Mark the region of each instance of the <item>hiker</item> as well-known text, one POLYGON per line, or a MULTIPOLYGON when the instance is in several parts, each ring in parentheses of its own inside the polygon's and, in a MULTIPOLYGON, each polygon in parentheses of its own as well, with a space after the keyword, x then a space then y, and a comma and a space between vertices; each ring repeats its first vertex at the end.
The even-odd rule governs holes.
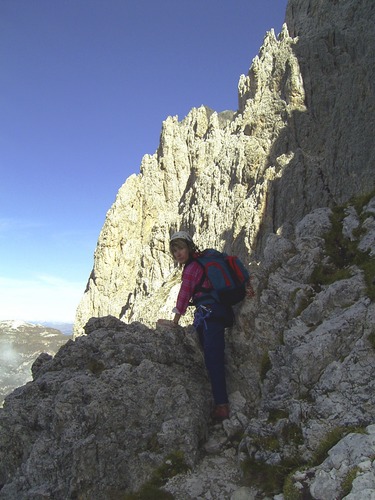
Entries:
POLYGON ((201 254, 187 232, 181 231, 174 234, 170 240, 170 250, 173 257, 183 268, 181 287, 178 296, 173 320, 158 319, 157 325, 162 326, 177 327, 181 316, 184 315, 191 300, 196 307, 193 324, 197 331, 204 353, 205 364, 209 375, 215 405, 211 415, 214 420, 221 421, 229 417, 229 406, 226 386, 224 357, 225 343, 224 332, 226 327, 232 327, 234 320, 234 316, 231 306, 225 305, 217 301, 207 290, 213 288, 205 274, 203 266, 198 263, 196 258, 201 254))

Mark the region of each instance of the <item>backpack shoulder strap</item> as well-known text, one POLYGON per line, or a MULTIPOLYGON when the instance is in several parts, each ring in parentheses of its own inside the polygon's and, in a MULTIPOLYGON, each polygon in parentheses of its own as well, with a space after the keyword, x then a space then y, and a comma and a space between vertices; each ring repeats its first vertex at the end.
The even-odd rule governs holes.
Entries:
POLYGON ((202 253, 192 259, 200 265, 203 271, 203 273, 199 283, 195 286, 194 293, 201 292, 207 292, 211 290, 213 289, 204 287, 203 286, 204 281, 207 279, 207 275, 204 263, 200 260, 200 256, 201 257, 205 258, 210 251, 211 253, 211 249, 207 249, 202 252, 202 253))

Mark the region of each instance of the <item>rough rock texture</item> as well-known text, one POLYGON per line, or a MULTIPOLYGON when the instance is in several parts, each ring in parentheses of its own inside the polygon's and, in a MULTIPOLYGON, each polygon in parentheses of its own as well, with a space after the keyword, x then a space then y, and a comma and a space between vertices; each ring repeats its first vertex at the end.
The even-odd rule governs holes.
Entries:
POLYGON ((375 35, 374 31, 375 7, 372 0, 319 1, 291 0, 288 5, 285 26, 277 39, 272 31, 267 34, 259 54, 254 60, 247 76, 241 75, 239 82, 239 109, 235 112, 218 113, 204 107, 194 109, 180 122, 177 117, 168 117, 163 124, 159 147, 155 154, 143 157, 140 174, 131 176, 120 189, 115 202, 109 211, 97 245, 93 270, 76 316, 75 332, 80 335, 85 322, 92 316, 113 315, 126 321, 137 320, 152 325, 163 309, 169 314, 175 291, 176 278, 167 245, 170 232, 182 228, 193 232, 200 247, 211 246, 238 254, 246 261, 261 259, 268 234, 273 232, 289 238, 300 219, 315 208, 343 203, 352 196, 373 189, 375 97, 375 35))
MULTIPOLYGON (((62 348, 53 360, 40 356, 33 368, 35 380, 8 397, 0 417, 0 499, 75 498, 97 500, 126 497, 130 490, 154 486, 157 472, 166 498, 210 500, 253 498, 297 499, 374 498, 373 446, 375 415, 375 265, 375 206, 373 166, 374 74, 374 0, 289 0, 286 25, 277 40, 271 31, 247 75, 239 79, 239 111, 218 114, 205 108, 193 109, 183 121, 170 117, 164 122, 158 152, 143 159, 140 175, 128 178, 108 214, 97 245, 93 272, 77 312, 76 339, 62 348), (212 426, 209 420, 210 392, 197 339, 189 326, 175 331, 150 329, 159 316, 169 315, 179 283, 179 271, 174 268, 167 251, 169 232, 182 228, 193 231, 200 247, 214 246, 240 255, 252 271, 255 296, 236 308, 236 325, 226 333, 228 384, 233 414, 222 426, 212 426), (180 456, 191 470, 181 470, 180 456)), ((145 490, 134 498, 147 498, 145 490)))
POLYGON ((194 337, 181 330, 177 335, 152 331, 139 324, 126 325, 115 318, 107 317, 89 321, 86 329, 89 335, 67 343, 53 359, 40 357, 33 366, 34 381, 17 390, 5 399, 4 409, 1 414, 0 439, 1 484, 9 483, 1 489, 0 497, 11 499, 51 498, 55 500, 68 498, 97 499, 119 498, 124 492, 139 488, 155 468, 162 464, 166 456, 176 451, 183 452, 187 466, 196 463, 199 443, 205 438, 207 430, 206 416, 209 410, 209 389, 200 350, 196 348, 194 337))
POLYGON ((271 488, 249 474, 256 463, 289 471, 301 466, 289 479, 289 491, 306 492, 314 499, 339 498, 346 478, 355 471, 347 493, 374 491, 373 447, 375 414, 375 306, 369 297, 374 295, 373 271, 368 275, 369 263, 374 269, 374 243, 365 253, 357 249, 367 241, 374 241, 373 216, 374 197, 360 210, 352 205, 340 211, 339 233, 329 208, 315 210, 296 225, 294 239, 270 235, 266 245, 263 263, 254 267, 255 298, 246 300, 237 311, 237 325, 227 332, 228 382, 232 412, 231 417, 220 426, 212 426, 209 420, 210 390, 196 333, 190 328, 151 330, 139 323, 128 325, 113 316, 88 321, 85 335, 67 343, 53 358, 41 355, 33 365, 34 380, 7 397, 0 413, 0 483, 5 484, 0 492, 0 499, 75 498, 97 500, 120 498, 154 480, 155 473, 168 466, 169 472, 158 485, 178 500, 196 499, 255 498, 281 492, 286 473, 279 484, 271 488), (315 458, 318 450, 330 434, 338 430, 341 437, 354 430, 330 452, 329 459, 315 458), (364 260, 343 269, 335 261, 345 250, 346 245, 364 260), (322 284, 316 270, 335 270, 330 284, 322 284), (339 242, 337 255, 329 249, 332 236, 339 242), (177 456, 181 457, 189 472, 173 465, 177 456), (340 241, 340 233, 352 234, 340 241))
POLYGON ((293 473, 295 491, 301 493, 307 489, 309 490, 313 499, 327 498, 344 498, 348 500, 372 500, 375 496, 375 462, 374 458, 375 442, 375 425, 367 426, 364 433, 350 433, 336 444, 328 453, 328 457, 318 466, 293 473), (349 484, 350 493, 346 494, 345 481, 351 476, 349 484))
MULTIPOLYGON (((328 256, 324 237, 330 225, 330 209, 317 209, 302 220, 296 227, 296 237, 292 242, 270 236, 266 247, 264 263, 257 272, 260 294, 258 300, 244 305, 238 316, 247 322, 250 317, 250 306, 254 312, 253 321, 248 323, 249 338, 234 333, 231 354, 232 384, 241 372, 249 379, 247 395, 238 380, 239 387, 249 400, 259 383, 259 398, 256 402, 257 412, 250 421, 240 447, 244 453, 242 460, 250 459, 271 465, 290 463, 308 463, 313 460, 317 449, 333 431, 342 428, 361 428, 374 422, 375 332, 375 307, 368 295, 374 293, 374 263, 370 256, 375 246, 368 250, 367 258, 372 267, 368 276, 365 265, 361 268, 354 265, 344 269, 348 275, 323 286, 313 274, 319 266, 327 274, 333 260, 328 256), (244 365, 237 366, 241 352, 244 365)), ((356 216, 360 229, 353 248, 359 248, 375 234, 362 230, 374 216, 367 217, 367 206, 356 216)), ((339 498, 330 494, 315 493, 313 484, 310 490, 312 498, 339 498)), ((340 485, 331 485, 336 495, 340 495, 340 485)), ((340 228, 348 225, 345 212, 340 228)), ((349 460, 346 471, 357 464, 349 460)), ((344 249, 337 244, 337 258, 344 249)), ((355 207, 350 207, 347 212, 352 215, 355 207)))

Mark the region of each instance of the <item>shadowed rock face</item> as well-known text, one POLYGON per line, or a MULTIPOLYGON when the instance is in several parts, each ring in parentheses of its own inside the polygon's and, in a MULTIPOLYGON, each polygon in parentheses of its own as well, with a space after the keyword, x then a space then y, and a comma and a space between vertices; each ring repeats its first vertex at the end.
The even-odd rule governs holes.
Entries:
MULTIPOLYGON (((372 0, 315 1, 289 0, 286 26, 278 38, 269 33, 247 76, 239 78, 239 111, 218 114, 204 107, 192 110, 183 121, 170 117, 163 124, 159 150, 143 159, 140 175, 128 178, 110 209, 98 241, 93 271, 77 313, 76 340, 68 342, 53 359, 40 356, 33 366, 34 381, 10 394, 0 415, 0 460, 1 498, 77 498, 95 500, 119 497, 139 488, 177 450, 193 470, 169 480, 164 487, 178 498, 228 498, 241 484, 238 464, 256 463, 288 470, 286 464, 302 467, 289 480, 291 494, 334 499, 342 494, 342 483, 355 466, 357 473, 351 499, 374 490, 374 457, 360 454, 373 448, 375 395, 374 310, 375 198, 362 196, 373 190, 374 30, 375 5, 372 0), (228 384, 233 413, 227 423, 213 429, 209 424, 210 391, 197 338, 189 328, 163 332, 151 328, 157 318, 169 314, 181 279, 168 254, 169 233, 179 228, 192 231, 200 248, 211 246, 238 254, 251 268, 255 295, 236 308, 236 325, 226 333, 228 384), (304 469, 322 443, 329 441, 331 453, 304 469), (335 445, 326 438, 336 431, 354 430, 335 445), (354 194, 360 198, 345 204, 354 194)), ((265 484, 258 486, 264 498, 265 484)), ((253 488, 241 494, 255 495, 253 488)), ((272 493, 281 493, 281 483, 272 493)))
POLYGON ((108 317, 88 322, 89 335, 67 343, 53 359, 40 357, 33 367, 34 382, 18 389, 6 399, 4 410, 0 415, 1 484, 14 479, 1 490, 1 498, 36 498, 40 495, 56 499, 71 498, 104 499, 140 486, 167 455, 177 451, 183 452, 185 461, 191 465, 197 460, 198 446, 205 436, 207 427, 206 421, 209 410, 210 394, 201 354, 193 336, 181 330, 178 334, 151 331, 139 324, 127 325, 114 318, 108 317))

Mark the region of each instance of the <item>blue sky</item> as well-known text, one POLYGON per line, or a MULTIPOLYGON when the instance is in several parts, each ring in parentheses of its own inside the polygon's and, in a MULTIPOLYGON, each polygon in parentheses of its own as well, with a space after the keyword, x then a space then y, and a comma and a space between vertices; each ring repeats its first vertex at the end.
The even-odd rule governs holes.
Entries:
POLYGON ((204 104, 219 112, 228 109, 237 109, 237 84, 241 74, 247 74, 252 60, 258 53, 266 32, 272 28, 280 34, 288 0, 0 0, 0 319, 23 319, 31 321, 72 321, 92 267, 95 247, 106 213, 114 201, 119 188, 130 174, 139 172, 142 156, 156 152, 163 120, 174 114, 183 119, 191 108, 204 104))

